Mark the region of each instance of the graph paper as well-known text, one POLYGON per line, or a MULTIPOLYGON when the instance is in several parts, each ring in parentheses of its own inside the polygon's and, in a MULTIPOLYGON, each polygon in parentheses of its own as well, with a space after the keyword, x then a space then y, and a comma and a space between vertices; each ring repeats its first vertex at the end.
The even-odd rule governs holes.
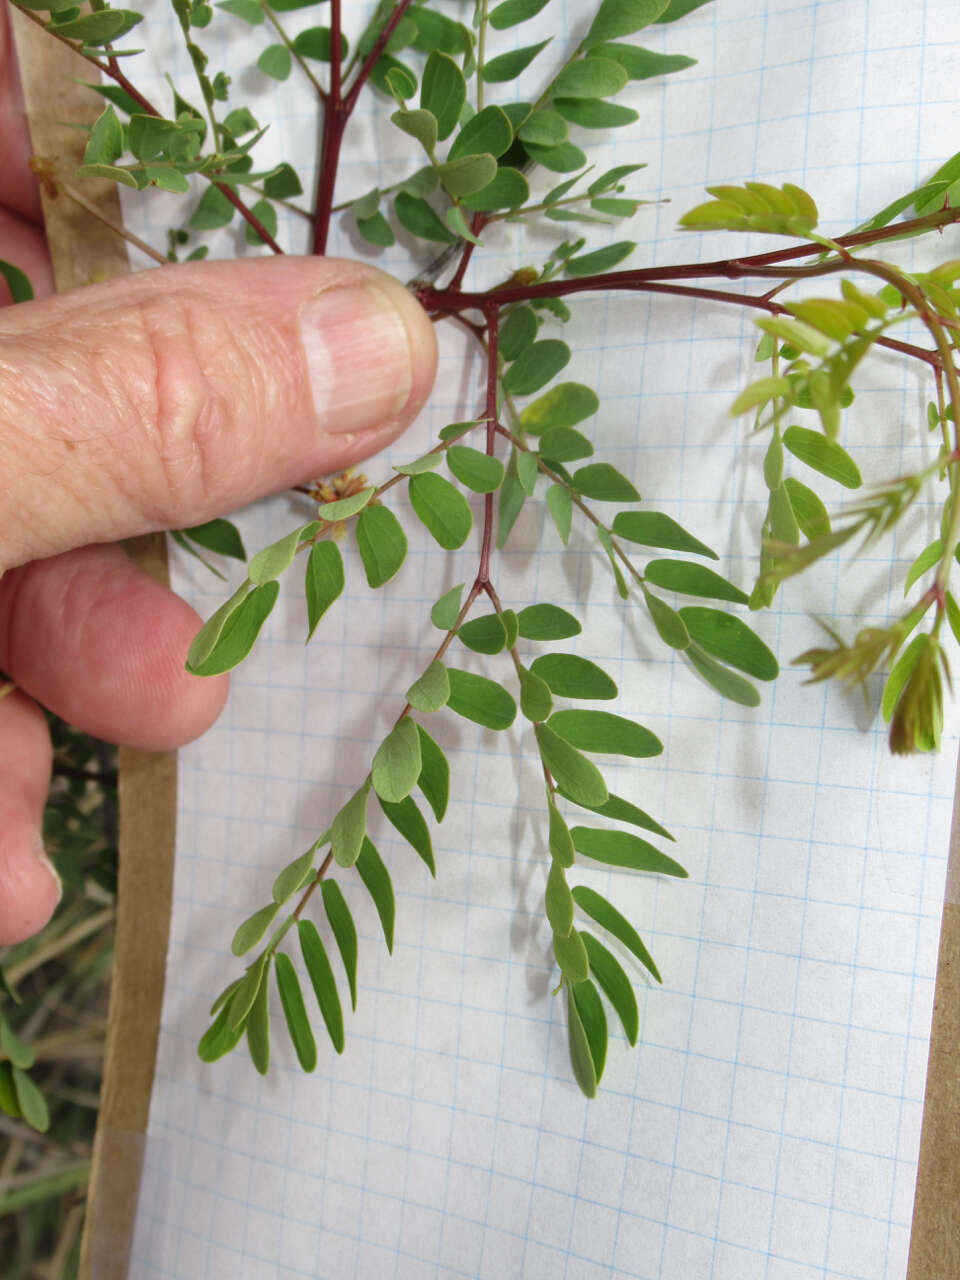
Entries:
MULTIPOLYGON (((581 529, 565 551, 531 501, 496 569, 505 606, 548 600, 583 614, 584 631, 569 647, 603 664, 619 683, 618 709, 657 732, 666 750, 654 760, 603 764, 613 790, 639 803, 673 831, 687 882, 580 868, 574 878, 612 895, 638 927, 665 977, 661 988, 632 971, 640 991, 640 1048, 632 1051, 612 1024, 606 1075, 592 1103, 572 1083, 543 897, 548 858, 535 752, 523 726, 498 735, 442 714, 429 723, 454 767, 452 811, 435 833, 437 881, 386 827, 375 834, 397 889, 397 942, 388 958, 371 905, 343 879, 360 931, 359 999, 340 1058, 327 1046, 313 1075, 299 1072, 278 1013, 273 1016, 274 1066, 262 1080, 241 1051, 211 1068, 195 1057, 211 1000, 239 970, 227 953, 234 927, 267 897, 275 872, 313 840, 360 781, 409 684, 436 646, 428 606, 475 569, 476 547, 441 553, 411 517, 409 559, 388 591, 370 593, 350 551, 345 594, 306 648, 301 583, 290 580, 253 656, 237 671, 222 721, 180 756, 177 861, 167 989, 131 1275, 236 1280, 475 1280, 902 1280, 906 1273, 956 756, 953 732, 937 758, 890 759, 874 683, 868 699, 804 684, 789 660, 818 637, 813 612, 851 632, 895 613, 905 567, 936 532, 937 512, 924 507, 859 565, 827 562, 812 583, 788 584, 771 610, 752 619, 785 668, 755 712, 722 701, 653 638, 637 608, 620 603, 598 548, 581 529)), ((752 251, 770 240, 681 236, 675 220, 715 182, 798 181, 818 198, 825 234, 841 233, 926 177, 960 145, 960 17, 954 0, 716 0, 675 25, 643 32, 646 47, 697 57, 697 66, 623 95, 642 117, 628 141, 598 133, 589 151, 599 164, 646 162, 630 189, 652 202, 625 228, 597 228, 592 243, 630 236, 636 265, 752 251)), ((727 407, 753 372, 750 318, 702 301, 611 297, 576 301, 568 375, 598 388, 603 407, 587 429, 655 509, 670 513, 722 553, 722 571, 750 590, 766 496, 760 471, 764 446, 727 407)), ((875 358, 862 374, 845 436, 869 483, 913 469, 934 456, 924 425, 927 388, 899 359, 875 358)), ((367 465, 372 480, 423 449, 438 427, 477 412, 481 370, 456 333, 440 327, 441 368, 430 408, 391 455, 367 465)), ((415 153, 386 126, 383 103, 360 110, 348 144, 338 199, 402 177, 415 153)), ((311 116, 297 114, 255 70, 237 79, 309 185, 315 169, 311 116)), ((477 285, 544 258, 563 232, 491 231, 477 285)), ((310 516, 283 496, 236 516, 248 548, 256 549, 310 516)), ((497 49, 586 27, 588 6, 555 0, 535 22, 497 37, 497 49)), ((173 583, 206 617, 227 593, 174 550, 173 583)), ((237 36, 205 39, 215 69, 253 61, 264 39, 237 22, 237 36)), ((377 262, 407 279, 418 261, 404 237, 377 262)), ((162 202, 130 217, 135 230, 155 232, 174 205, 162 202)), ((345 223, 338 225, 333 252, 374 257, 345 223)), ((487 671, 497 662, 463 652, 456 664, 487 671)), ((305 234, 296 220, 281 230, 301 250, 305 234)), ((291 31, 318 21, 313 10, 291 16, 291 31)), ((221 251, 237 251, 236 230, 221 233, 221 251)))

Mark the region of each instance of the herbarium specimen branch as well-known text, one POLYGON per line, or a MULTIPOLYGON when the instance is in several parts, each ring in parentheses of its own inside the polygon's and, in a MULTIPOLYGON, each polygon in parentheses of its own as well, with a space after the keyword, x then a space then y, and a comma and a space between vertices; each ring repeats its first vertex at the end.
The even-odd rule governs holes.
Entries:
MULTIPOLYGON (((66 0, 15 0, 19 8, 109 78, 78 176, 109 177, 130 188, 190 193, 194 175, 208 183, 185 228, 170 232, 166 258, 175 261, 191 237, 245 219, 248 243, 280 252, 277 206, 311 220, 314 253, 325 253, 335 212, 375 246, 394 244, 392 220, 438 254, 421 264, 410 286, 435 320, 453 319, 475 337, 484 356, 483 408, 477 419, 445 427, 436 446, 375 485, 350 472, 300 488, 315 516, 248 560, 247 578, 196 635, 187 667, 199 676, 226 671, 246 657, 279 596, 279 578, 302 554, 309 638, 345 587, 344 536, 351 535, 369 586, 377 590, 397 575, 407 552, 407 535, 385 498, 405 483, 412 512, 444 550, 461 548, 474 528, 468 493, 482 498, 478 564, 473 580, 442 595, 430 615, 443 635, 375 754, 366 777, 315 842, 276 877, 271 900, 237 928, 232 949, 240 957, 268 939, 252 963, 215 1001, 199 1053, 212 1062, 245 1037, 258 1071, 270 1065, 270 968, 298 1058, 311 1071, 319 1057, 294 962, 282 947, 293 930, 330 1039, 340 1052, 345 1040, 340 995, 326 946, 307 910, 318 891, 355 1008, 359 949, 356 923, 335 873, 360 875, 392 950, 396 906, 390 875, 367 829, 370 799, 436 875, 429 825, 412 793, 418 789, 438 823, 448 807, 450 764, 422 720, 446 708, 487 728, 504 731, 516 720, 517 701, 504 683, 451 664, 455 644, 489 656, 506 653, 543 770, 550 860, 544 902, 566 1004, 571 1063, 581 1089, 593 1096, 608 1052, 605 998, 632 1045, 640 1027, 631 963, 659 981, 657 966, 631 922, 589 885, 567 883, 577 858, 634 872, 685 876, 681 865, 646 837, 674 839, 655 818, 609 790, 592 754, 642 759, 663 751, 651 730, 624 717, 576 704, 613 699, 618 688, 606 671, 577 654, 548 650, 530 658, 520 647, 560 642, 581 632, 577 617, 549 602, 505 608, 494 583, 494 555, 537 490, 565 546, 577 513, 609 564, 618 595, 641 603, 658 637, 719 694, 749 707, 760 703, 755 681, 777 676, 777 658, 731 606, 768 607, 782 581, 855 537, 865 546, 891 529, 927 486, 945 482, 941 536, 921 552, 907 576, 906 593, 928 572, 932 582, 891 626, 865 628, 848 644, 829 626, 830 645, 801 655, 813 678, 861 684, 878 668, 890 668, 882 703, 894 751, 931 750, 939 744, 946 665, 942 622, 960 642, 960 610, 948 586, 960 536, 957 343, 960 261, 913 274, 866 252, 892 241, 947 231, 960 217, 960 156, 851 233, 832 239, 817 233, 817 205, 800 187, 757 182, 708 188, 711 199, 679 219, 685 230, 751 232, 791 238, 785 249, 675 266, 617 270, 636 246, 627 239, 585 252, 585 240, 562 241, 540 266, 524 265, 506 281, 472 292, 463 283, 490 224, 529 220, 586 225, 635 216, 645 201, 627 195, 625 183, 642 165, 620 165, 595 177, 569 131, 629 127, 638 112, 612 101, 627 85, 685 69, 692 59, 642 48, 628 39, 654 23, 673 23, 711 0, 602 0, 562 64, 523 101, 489 103, 486 90, 524 77, 550 41, 493 51, 493 33, 531 21, 549 0, 477 0, 470 26, 423 2, 381 0, 350 54, 339 0, 330 0, 330 25, 288 34, 280 17, 316 0, 223 0, 215 7, 253 27, 266 23, 279 39, 259 54, 258 69, 280 83, 297 68, 321 110, 318 175, 312 211, 293 203, 303 188, 291 164, 254 172, 251 152, 266 132, 246 105, 221 113, 231 88, 193 39, 215 16, 204 0, 171 0, 204 104, 200 111, 174 91, 174 113, 165 117, 123 73, 114 43, 142 18, 97 0, 87 14, 66 0), (602 460, 578 426, 599 411, 599 399, 589 386, 557 379, 572 356, 567 343, 539 331, 569 321, 568 298, 613 291, 688 298, 760 312, 758 357, 771 371, 745 388, 732 407, 770 435, 762 472, 768 492, 757 581, 751 596, 704 564, 717 553, 667 514, 646 507, 630 479, 602 460), (819 494, 787 469, 787 459, 851 490, 861 487, 859 467, 839 441, 841 413, 852 401, 851 377, 874 347, 919 361, 935 379, 926 425, 943 439, 935 461, 830 516, 819 494), (350 118, 367 87, 393 102, 392 123, 421 145, 426 163, 403 181, 335 203, 339 160, 350 118), (788 285, 840 276, 839 296, 781 300, 788 285), (930 348, 893 335, 911 322, 927 330, 930 348), (543 174, 572 175, 533 197, 529 184, 543 174), (786 413, 816 415, 817 426, 784 425, 786 413), (569 825, 562 804, 586 812, 588 825, 569 825), (760 294, 710 283, 760 281, 760 294), (609 522, 594 508, 606 502, 621 507, 609 522), (325 86, 308 64, 329 64, 325 86), (397 54, 423 60, 419 72, 397 54), (932 609, 930 630, 914 634, 932 609)), ((173 534, 184 550, 247 558, 238 532, 227 520, 173 534)), ((79 197, 71 184, 41 157, 36 164, 50 190, 79 197)), ((19 298, 30 287, 1 263, 19 298)))

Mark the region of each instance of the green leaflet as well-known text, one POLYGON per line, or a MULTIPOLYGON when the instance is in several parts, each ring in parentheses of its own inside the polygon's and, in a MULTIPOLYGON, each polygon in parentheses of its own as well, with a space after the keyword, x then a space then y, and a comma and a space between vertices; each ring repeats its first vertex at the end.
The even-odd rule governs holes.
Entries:
POLYGON ((13 1074, 13 1068, 11 1063, 6 1061, 0 1061, 0 1111, 16 1119, 21 1118, 21 1110, 18 1102, 13 1074))
POLYGON ((188 223, 192 229, 199 231, 214 230, 228 225, 232 220, 236 211, 233 205, 217 187, 210 185, 204 192, 188 223))
POLYGON ((680 864, 645 840, 629 832, 576 826, 570 831, 577 852, 608 865, 683 878, 687 878, 688 874, 680 864))
POLYGON ((239 609, 251 589, 249 582, 244 582, 238 590, 206 621, 192 641, 185 664, 188 670, 201 666, 214 651, 223 634, 229 620, 239 609))
POLYGON ((598 993, 592 981, 588 979, 574 985, 572 989, 573 1000, 582 1022, 593 1062, 596 1079, 599 1084, 604 1069, 608 1042, 608 1032, 605 1013, 598 993))
POLYGON ((472 529, 473 517, 469 504, 461 492, 450 482, 440 475, 430 472, 411 477, 409 483, 410 500, 416 514, 434 538, 444 549, 451 550, 462 546, 472 529))
POLYGON ((612 934, 629 949, 659 983, 663 982, 656 965, 636 930, 624 916, 606 899, 589 887, 581 885, 576 887, 572 892, 573 899, 578 907, 605 929, 612 934))
POLYGON ((499 210, 516 208, 526 203, 530 195, 529 185, 523 174, 516 168, 506 165, 500 165, 495 178, 488 186, 466 198, 465 203, 471 209, 481 212, 491 212, 499 210))
POLYGON ((211 1063, 224 1056, 235 1048, 243 1034, 244 1028, 242 1023, 234 1029, 230 1027, 230 1005, 224 1005, 211 1025, 203 1035, 198 1045, 198 1055, 203 1062, 211 1063))
POLYGON ((629 590, 616 556, 614 543, 610 534, 606 527, 601 525, 597 527, 597 537, 606 553, 611 570, 614 576, 618 593, 622 600, 626 600, 629 596, 629 590))
POLYGON ((585 948, 579 933, 576 929, 572 928, 566 935, 553 933, 553 945, 556 961, 566 980, 570 983, 584 982, 589 974, 589 962, 585 948))
POLYGON ((552 860, 548 874, 545 895, 545 905, 547 918, 555 935, 566 937, 572 929, 574 913, 574 898, 566 881, 562 865, 556 860, 552 860))
POLYGON ((393 469, 400 474, 407 476, 411 476, 435 469, 439 466, 444 457, 441 453, 432 451, 425 454, 409 463, 394 465, 393 469))
POLYGON ((246 560, 246 552, 239 531, 230 521, 223 519, 215 519, 201 525, 181 530, 184 535, 203 548, 221 555, 242 560, 246 560))
POLYGON ((546 339, 532 343, 508 368, 503 378, 504 389, 512 395, 529 395, 540 389, 563 369, 570 360, 570 349, 565 342, 555 339, 546 339))
POLYGON ((504 361, 510 362, 516 359, 535 340, 539 327, 539 321, 533 308, 527 305, 521 305, 511 312, 500 329, 498 337, 498 351, 504 361))
POLYGON ((489 23, 495 30, 504 30, 528 20, 533 17, 543 9, 550 0, 503 0, 489 12, 489 23))
POLYGON ((33 300, 34 296, 33 289, 26 274, 19 268, 10 262, 0 259, 0 275, 5 281, 9 290, 13 303, 33 300))
POLYGON ((549 847, 552 858, 565 868, 573 865, 574 859, 574 847, 569 828, 553 802, 549 800, 549 847))
POLYGON ((517 78, 533 60, 550 42, 549 38, 536 44, 515 49, 494 57, 483 66, 482 79, 488 83, 503 83, 517 78))
POLYGON ((779 672, 779 665, 773 653, 745 622, 734 615, 703 607, 686 607, 679 611, 690 636, 713 657, 761 680, 774 680, 779 672))
MULTIPOLYGON (((553 104, 565 120, 570 120, 570 124, 579 124, 581 129, 619 129, 628 124, 635 124, 640 118, 640 113, 630 106, 621 106, 614 102, 605 102, 584 97, 558 97, 553 104)), ((635 210, 631 203, 627 210, 632 214, 635 210)), ((619 213, 620 209, 608 210, 619 213)))
MULTIPOLYGON (((576 802, 600 815, 615 820, 628 822, 675 842, 675 837, 647 813, 624 799, 611 793, 606 802, 600 805, 585 806, 580 802, 576 802)), ((569 800, 574 799, 562 790, 559 793, 569 800)))
POLYGON ((457 159, 437 166, 437 172, 444 189, 455 199, 464 199, 483 191, 495 180, 498 170, 495 158, 489 154, 463 155, 457 159))
POLYGON ((302 956, 325 1024, 332 1043, 337 1053, 342 1053, 345 1041, 342 1011, 333 971, 316 927, 311 920, 299 920, 298 933, 302 956))
POLYGON ((388 819, 413 848, 429 869, 432 877, 436 878, 436 865, 428 826, 413 798, 409 795, 397 805, 380 799, 380 805, 388 819))
POLYGON ((568 277, 578 277, 599 274, 611 270, 628 257, 636 246, 634 242, 624 241, 566 260, 564 271, 568 277))
POLYGON ((453 55, 470 52, 471 44, 470 35, 462 24, 421 4, 412 14, 416 26, 417 34, 412 40, 412 47, 423 53, 430 53, 435 49, 453 55))
POLYGON ((22 1068, 12 1065, 12 1078, 18 1106, 24 1119, 32 1128, 42 1133, 49 1129, 50 1117, 46 1101, 38 1087, 22 1068))
POLYGON ((815 492, 792 477, 787 477, 783 483, 800 529, 806 538, 811 541, 817 537, 830 533, 831 529, 829 515, 823 503, 815 492))
POLYGON ((369 486, 354 494, 326 503, 320 504, 317 509, 317 514, 320 519, 329 522, 335 522, 348 519, 362 510, 367 506, 376 491, 373 486, 369 486))
POLYGON ((490 613, 468 621, 461 626, 457 634, 462 643, 473 651, 489 654, 501 652, 507 644, 507 636, 505 626, 499 615, 495 613, 490 613))
MULTIPOLYGON (((332 40, 330 27, 319 26, 307 29, 297 34, 293 39, 293 48, 300 56, 328 63, 331 59, 332 40)), ((340 42, 341 60, 347 56, 349 49, 349 42, 341 33, 340 42)), ((261 7, 256 3, 257 8, 261 7)))
POLYGON ((602 0, 583 43, 584 49, 589 49, 601 43, 632 34, 657 21, 668 7, 669 0, 602 0))
POLYGON ((414 236, 431 241, 450 244, 456 242, 456 236, 444 223, 428 203, 423 198, 401 190, 394 198, 394 209, 399 222, 414 236))
POLYGON ((302 532, 306 526, 300 526, 253 556, 248 565, 248 578, 256 585, 262 585, 278 578, 292 563, 301 539, 302 532))
POLYGON ((317 1064, 317 1047, 307 1016, 300 984, 292 962, 285 953, 278 953, 275 962, 275 976, 285 1018, 300 1066, 306 1072, 312 1072, 317 1064))
POLYGON ((453 131, 457 124, 466 98, 466 84, 462 71, 448 54, 432 51, 428 57, 422 78, 420 101, 421 108, 431 112, 437 120, 438 136, 440 140, 446 139, 453 131))
POLYGON ((436 601, 431 610, 431 621, 435 627, 445 631, 452 629, 455 624, 460 611, 463 588, 465 584, 461 583, 445 593, 436 601))
POLYGON ((408 796, 417 782, 421 768, 420 741, 415 722, 405 715, 393 728, 381 744, 374 757, 372 768, 372 780, 374 789, 381 800, 396 804, 408 796))
POLYGON ((361 513, 356 525, 355 533, 357 544, 364 566, 368 583, 371 588, 380 587, 394 577, 402 565, 407 553, 407 541, 405 533, 393 512, 383 506, 367 506, 361 513))
POLYGON ((627 84, 628 74, 619 63, 597 56, 592 56, 567 65, 559 74, 551 86, 552 94, 558 98, 583 99, 600 99, 615 95, 627 84))
POLYGON ((367 218, 357 217, 356 222, 357 228, 363 238, 370 243, 380 247, 389 247, 395 243, 395 236, 387 220, 379 211, 367 218))
POLYGON ((446 459, 449 469, 459 481, 474 492, 487 493, 495 491, 503 481, 505 469, 500 460, 468 446, 452 445, 446 451, 446 459))
POLYGON ((591 973, 610 1002, 619 1017, 628 1041, 632 1046, 636 1044, 639 1030, 639 1012, 630 979, 614 955, 590 934, 581 930, 581 936, 587 951, 591 973))
MULTIPOLYGON (((273 887, 273 899, 275 904, 281 905, 303 886, 313 873, 313 862, 320 842, 312 844, 306 852, 299 856, 282 869, 275 879, 273 887)), ((251 946, 260 938, 255 938, 251 946)))
POLYGON ((566 120, 556 110, 545 108, 536 111, 525 120, 518 130, 518 136, 521 141, 547 147, 559 145, 566 141, 568 132, 566 120))
POLYGON ((192 675, 205 676, 222 674, 239 664, 250 652, 264 623, 272 610, 279 595, 279 583, 274 580, 247 592, 247 583, 209 621, 217 620, 217 626, 208 633, 206 625, 198 634, 188 654, 186 668, 192 675), (195 660, 194 644, 203 655, 202 660, 195 660), (213 644, 208 645, 212 634, 217 634, 213 644))
POLYGON ((421 742, 421 757, 422 765, 418 785, 429 804, 438 822, 442 821, 445 814, 449 798, 449 764, 442 750, 422 726, 417 724, 421 742))
POLYGON ((589 660, 573 654, 550 653, 539 656, 531 665, 531 671, 545 682, 553 694, 564 697, 583 699, 611 699, 617 696, 617 685, 606 672, 589 660))
POLYGON ((798 459, 817 471, 847 488, 854 489, 862 485, 862 476, 854 460, 839 444, 816 431, 795 426, 787 429, 783 435, 783 445, 798 459))
POLYGON ((629 44, 617 43, 608 43, 595 46, 590 50, 590 56, 598 56, 617 62, 626 72, 630 80, 644 80, 668 74, 688 68, 696 64, 696 59, 682 55, 664 54, 629 44))
POLYGON ((497 730, 503 730, 509 727, 515 719, 517 707, 513 698, 501 685, 485 677, 455 668, 449 668, 450 696, 448 703, 450 709, 482 726, 497 730))
POLYGON ((524 430, 532 434, 539 434, 551 427, 571 427, 596 413, 599 407, 599 401, 595 392, 581 383, 559 383, 522 410, 520 422, 524 430))
MULTIPOLYGON (((263 186, 266 195, 273 199, 286 199, 302 194, 302 185, 296 173, 288 163, 283 163, 272 175, 264 180, 263 186)), ((275 3, 270 7, 279 8, 275 3)))
POLYGON ((664 10, 655 21, 661 24, 671 23, 698 9, 712 0, 670 0, 664 10))
POLYGON ((535 725, 535 730, 542 760, 559 787, 577 803, 581 803, 589 807, 602 804, 608 799, 608 791, 602 776, 596 766, 556 732, 549 723, 535 725))
POLYGON ((597 1081, 595 1063, 585 1027, 570 987, 567 991, 568 1043, 571 1063, 576 1080, 584 1095, 592 1100, 597 1094, 597 1081))
POLYGON ((499 550, 504 546, 528 496, 518 476, 518 450, 514 447, 511 452, 510 461, 499 493, 498 508, 498 519, 496 545, 499 550))
POLYGON ((432 112, 424 109, 400 110, 393 113, 391 120, 397 127, 419 141, 428 155, 433 155, 438 139, 438 127, 437 120, 432 112))
POLYGON ((525 607, 517 614, 520 637, 537 641, 549 641, 569 638, 580 634, 582 629, 581 624, 572 614, 556 605, 545 603, 525 607))
POLYGON ((11 1062, 14 1066, 27 1070, 34 1064, 34 1050, 17 1035, 1 1013, 0 1015, 0 1050, 11 1062))
POLYGON ((904 597, 908 594, 911 588, 920 577, 939 562, 943 553, 942 540, 938 538, 929 544, 915 559, 908 572, 904 587, 904 597))
POLYGON ((355 924, 346 901, 338 884, 332 880, 325 879, 321 883, 321 890, 325 911, 337 944, 347 977, 350 991, 352 1009, 356 1010, 357 996, 357 976, 358 938, 355 924))
POLYGON ((572 522, 572 498, 569 491, 565 486, 558 484, 552 484, 546 492, 546 502, 558 533, 564 545, 568 545, 572 522))
POLYGON ((613 522, 612 533, 635 543, 706 556, 715 560, 720 559, 712 549, 689 533, 670 517, 662 513, 647 511, 627 511, 618 513, 613 522))
POLYGON ((642 589, 645 603, 660 637, 668 646, 681 650, 686 649, 690 642, 690 637, 680 614, 644 587, 642 589))
POLYGON ((345 579, 342 555, 336 543, 328 539, 313 544, 307 562, 305 577, 305 592, 308 615, 308 629, 307 642, 311 639, 322 617, 343 591, 345 579))
POLYGON ((704 566, 685 561, 669 559, 657 559, 649 562, 644 573, 647 581, 656 586, 682 594, 718 599, 743 604, 748 603, 748 596, 736 586, 704 566))
POLYGON ((887 678, 882 695, 881 709, 884 720, 889 723, 902 693, 930 642, 930 635, 918 633, 901 653, 887 678))
POLYGON ((536 455, 532 453, 518 450, 516 456, 516 469, 517 477, 526 496, 533 497, 538 473, 538 463, 536 455))
POLYGON ((242 1027, 251 1009, 262 984, 271 958, 271 953, 266 948, 250 965, 235 989, 226 1007, 228 1013, 227 1026, 232 1031, 242 1027))
POLYGON ((414 709, 423 713, 430 713, 438 711, 446 704, 449 697, 450 687, 446 669, 442 662, 434 660, 419 679, 407 690, 406 699, 414 709))
POLYGON ((722 696, 747 707, 760 706, 761 696, 752 684, 714 659, 695 643, 691 642, 685 652, 691 663, 701 676, 722 696))
POLYGON ((573 746, 584 751, 623 755, 635 758, 645 758, 661 754, 663 750, 662 743, 651 731, 627 718, 603 711, 573 709, 554 712, 549 721, 549 727, 573 746))
POLYGON ((506 647, 511 650, 516 644, 519 633, 519 625, 517 614, 511 609, 505 609, 501 615, 501 619, 506 635, 506 647))
POLYGON ((359 856, 366 831, 367 811, 367 803, 371 784, 368 779, 354 794, 336 815, 330 828, 331 846, 335 861, 342 867, 348 867, 354 864, 359 856))
POLYGON ((268 978, 270 963, 268 958, 262 977, 246 1022, 246 1033, 248 1049, 252 1061, 257 1071, 262 1075, 266 1075, 269 1069, 270 1057, 269 985, 268 978))
POLYGON ((465 123, 451 145, 448 155, 448 162, 467 156, 487 153, 496 158, 504 154, 510 147, 513 141, 513 131, 508 117, 499 106, 489 105, 465 123))
POLYGON ((521 694, 520 705, 523 716, 535 724, 547 719, 552 709, 552 699, 549 686, 542 678, 521 665, 519 675, 521 694))
POLYGON ((640 502, 640 495, 631 482, 609 463, 597 462, 577 469, 572 478, 574 488, 584 496, 599 501, 640 502))
POLYGON ((365 837, 359 858, 356 863, 357 870, 375 905, 385 937, 388 953, 392 953, 394 936, 395 910, 395 902, 392 884, 386 868, 377 850, 370 840, 365 837))
POLYGON ((593 446, 588 439, 579 432, 571 428, 561 427, 553 427, 546 430, 541 437, 539 453, 542 457, 553 462, 564 462, 576 460, 594 454, 593 446))
POLYGON ((275 917, 279 909, 280 901, 275 901, 259 909, 239 925, 234 935, 231 946, 232 953, 238 957, 244 955, 256 945, 262 938, 275 917))
POLYGON ((608 999, 621 1022, 629 1044, 636 1044, 636 1038, 640 1031, 640 1012, 636 1006, 636 997, 630 981, 616 957, 590 933, 580 933, 590 961, 590 973, 597 980, 604 994, 608 999))

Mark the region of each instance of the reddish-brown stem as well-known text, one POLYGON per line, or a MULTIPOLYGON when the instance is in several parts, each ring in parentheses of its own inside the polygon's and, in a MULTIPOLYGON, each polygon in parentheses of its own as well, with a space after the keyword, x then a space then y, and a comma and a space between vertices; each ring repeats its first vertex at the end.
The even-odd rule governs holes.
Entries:
POLYGON ((340 152, 347 124, 363 87, 412 0, 400 0, 357 73, 349 90, 344 95, 342 82, 341 43, 342 22, 341 0, 331 0, 331 79, 325 107, 321 148, 321 160, 316 192, 312 251, 314 255, 326 254, 340 152))
POLYGON ((393 34, 413 0, 400 0, 377 38, 369 54, 359 69, 345 99, 345 104, 348 116, 353 110, 363 87, 393 34))
MULTIPOLYGON (((492 301, 483 306, 487 329, 487 376, 485 414, 487 419, 486 438, 486 453, 490 456, 494 455, 496 443, 497 422, 498 341, 499 306, 492 301)), ((494 493, 488 493, 485 498, 484 511, 484 523, 480 561, 476 584, 486 590, 490 590, 489 565, 494 525, 494 493)))
MULTIPOLYGON (((823 244, 809 242, 783 249, 747 257, 607 273, 602 275, 529 284, 507 284, 479 293, 422 286, 418 291, 419 299, 428 310, 483 309, 487 303, 494 302, 501 307, 512 303, 596 291, 643 291, 654 282, 713 278, 740 279, 769 275, 767 268, 796 259, 824 253, 823 244)), ((946 209, 896 226, 855 233, 839 238, 836 243, 843 247, 858 247, 901 237, 908 233, 944 227, 960 219, 960 209, 946 209)), ((804 275, 814 275, 837 267, 818 264, 805 271, 804 275)))
MULTIPOLYGON (((473 241, 466 241, 462 254, 454 275, 448 287, 453 290, 459 290, 461 286, 475 247, 473 241)), ((473 235, 478 236, 488 221, 484 214, 479 212, 474 215, 471 227, 473 235)))

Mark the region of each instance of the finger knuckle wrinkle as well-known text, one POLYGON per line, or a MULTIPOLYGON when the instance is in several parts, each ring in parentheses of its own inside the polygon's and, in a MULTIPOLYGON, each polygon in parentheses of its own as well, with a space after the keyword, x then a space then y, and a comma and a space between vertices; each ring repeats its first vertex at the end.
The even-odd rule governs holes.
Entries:
POLYGON ((213 325, 204 321, 205 302, 198 294, 187 292, 146 299, 138 304, 138 317, 149 364, 151 410, 148 428, 152 436, 158 468, 159 503, 169 501, 171 513, 207 501, 222 488, 225 452, 220 442, 229 433, 230 411, 224 380, 213 375, 214 366, 221 364, 222 346, 229 338, 213 337, 213 325))

